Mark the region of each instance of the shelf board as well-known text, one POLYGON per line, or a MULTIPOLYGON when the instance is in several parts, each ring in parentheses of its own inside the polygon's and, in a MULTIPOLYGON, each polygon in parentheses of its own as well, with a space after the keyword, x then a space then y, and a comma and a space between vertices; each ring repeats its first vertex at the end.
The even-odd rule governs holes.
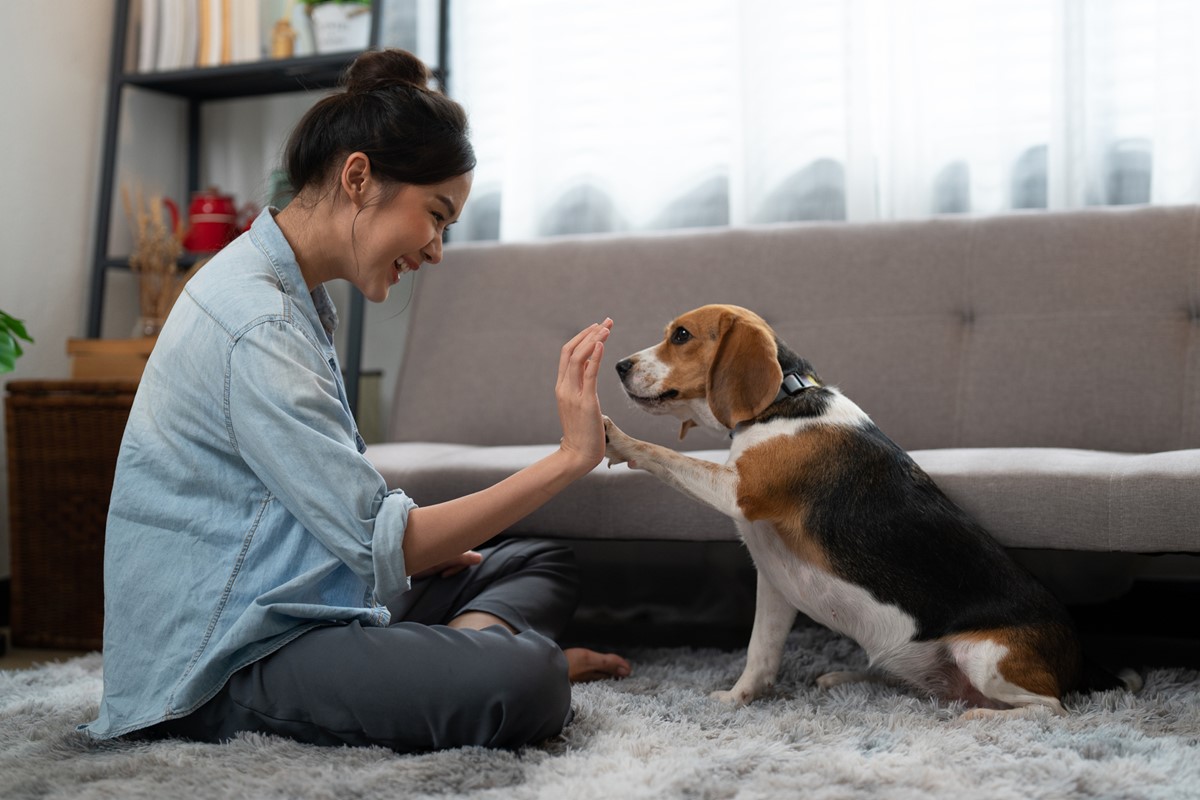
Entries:
MULTIPOLYGON (((177 262, 177 266, 181 269, 187 269, 194 265, 199 260, 212 257, 215 253, 197 253, 186 251, 180 256, 177 262)), ((111 256, 103 260, 103 267, 111 269, 130 269, 129 257, 115 257, 111 256)))
POLYGON ((339 53, 275 60, 268 60, 202 68, 126 74, 121 77, 122 84, 166 93, 196 100, 207 100, 255 96, 307 90, 327 89, 336 86, 342 73, 358 55, 358 50, 339 53))

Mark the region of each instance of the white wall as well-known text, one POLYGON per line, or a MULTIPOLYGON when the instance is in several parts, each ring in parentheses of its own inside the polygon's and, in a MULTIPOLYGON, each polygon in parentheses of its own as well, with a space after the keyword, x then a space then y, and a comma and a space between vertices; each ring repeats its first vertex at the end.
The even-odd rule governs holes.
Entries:
MULTIPOLYGON (((100 0, 57 0, 53 2, 4 3, 0 15, 0 110, 0 174, 3 178, 0 207, 0 308, 26 321, 36 344, 28 346, 14 373, 0 376, 0 380, 66 377, 69 367, 65 351, 66 339, 85 333, 89 254, 93 239, 93 210, 96 198, 113 6, 100 0)), ((0 462, 0 577, 9 575, 9 550, 6 458, 0 462)))
MULTIPOLYGON (((14 372, 0 377, 0 395, 8 379, 67 378, 70 369, 65 350, 67 338, 85 335, 91 249, 93 245, 114 6, 110 0, 0 3, 0 68, 7 79, 0 83, 0 173, 5 179, 0 195, 0 308, 25 321, 36 343, 27 347, 14 372)), ((235 195, 239 202, 265 202, 270 173, 277 165, 286 134, 317 96, 298 93, 267 98, 215 102, 204 105, 201 179, 235 195)), ((123 96, 110 254, 128 254, 130 237, 117 192, 122 183, 173 197, 186 212, 184 148, 186 106, 182 101, 143 90, 127 90, 123 96)), ((364 388, 379 395, 361 399, 360 420, 366 436, 383 426, 408 321, 404 309, 409 287, 405 280, 385 304, 368 308, 362 368, 384 373, 364 388), (369 419, 374 408, 379 421, 369 419)), ((128 272, 110 270, 101 335, 107 338, 129 337, 136 319, 136 287, 128 272)), ((7 460, 0 457, 0 578, 10 575, 7 460)), ((331 285, 338 307, 346 308, 349 295, 345 285, 331 285)), ((436 31, 423 31, 421 52, 428 52, 436 31)), ((0 454, 6 452, 0 424, 0 454)))

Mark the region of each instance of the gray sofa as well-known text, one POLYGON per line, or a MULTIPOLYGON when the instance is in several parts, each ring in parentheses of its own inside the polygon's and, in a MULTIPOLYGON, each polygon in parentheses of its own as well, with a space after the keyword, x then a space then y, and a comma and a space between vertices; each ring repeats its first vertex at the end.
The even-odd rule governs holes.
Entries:
MULTIPOLYGON (((1176 553, 1200 552, 1200 207, 1155 207, 1019 214, 892 223, 818 223, 449 246, 442 264, 420 271, 385 444, 371 445, 367 454, 392 486, 402 487, 420 504, 431 504, 488 486, 552 449, 560 436, 552 389, 560 345, 585 324, 611 316, 615 321, 599 386, 602 408, 629 434, 722 461, 727 441, 697 428, 680 443, 677 421, 637 411, 624 397, 612 366, 621 357, 656 342, 670 318, 707 302, 740 304, 761 314, 794 349, 812 361, 825 381, 839 386, 1005 546, 1035 550, 1176 553)), ((732 522, 634 470, 603 464, 511 532, 576 539, 723 541, 737 538, 732 522)))

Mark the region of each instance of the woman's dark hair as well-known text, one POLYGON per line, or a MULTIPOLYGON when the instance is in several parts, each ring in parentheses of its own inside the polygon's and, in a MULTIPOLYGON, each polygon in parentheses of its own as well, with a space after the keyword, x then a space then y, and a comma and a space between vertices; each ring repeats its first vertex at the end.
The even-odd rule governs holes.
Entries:
POLYGON ((344 90, 320 100, 305 114, 291 134, 285 150, 285 167, 292 189, 297 193, 311 185, 323 185, 346 156, 359 150, 370 158, 372 173, 399 184, 435 185, 472 170, 477 162, 468 137, 467 115, 460 105, 429 85, 430 71, 417 57, 401 49, 364 52, 348 67, 341 81, 344 90))

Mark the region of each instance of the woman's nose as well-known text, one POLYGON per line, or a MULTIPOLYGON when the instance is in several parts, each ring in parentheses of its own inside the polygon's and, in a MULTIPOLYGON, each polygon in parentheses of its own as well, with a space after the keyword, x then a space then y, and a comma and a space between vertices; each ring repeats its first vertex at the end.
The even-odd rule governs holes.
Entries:
POLYGON ((440 233, 421 251, 427 263, 438 264, 442 259, 442 237, 440 233))

